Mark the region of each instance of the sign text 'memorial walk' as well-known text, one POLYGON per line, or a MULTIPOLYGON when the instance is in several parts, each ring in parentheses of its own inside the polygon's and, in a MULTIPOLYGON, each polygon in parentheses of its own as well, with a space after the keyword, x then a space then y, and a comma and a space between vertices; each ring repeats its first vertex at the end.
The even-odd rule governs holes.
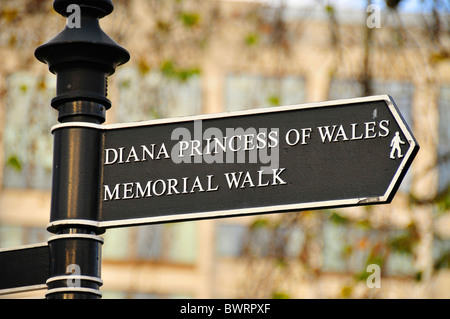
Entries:
POLYGON ((105 228, 132 225, 254 214, 384 203, 391 201, 419 147, 391 97, 385 95, 371 97, 280 107, 259 109, 248 111, 141 122, 127 124, 99 125, 84 123, 66 123, 55 126, 53 131, 78 126, 100 130, 103 135, 101 176, 103 181, 99 199, 100 219, 97 226, 105 228))

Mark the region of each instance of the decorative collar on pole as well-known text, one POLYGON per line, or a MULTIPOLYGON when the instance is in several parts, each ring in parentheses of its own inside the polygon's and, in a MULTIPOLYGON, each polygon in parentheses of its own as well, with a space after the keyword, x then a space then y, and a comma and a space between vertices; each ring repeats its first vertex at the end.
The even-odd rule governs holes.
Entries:
POLYGON ((127 50, 120 46, 101 29, 99 19, 113 11, 113 5, 111 0, 55 0, 53 4, 55 10, 62 15, 68 17, 71 11, 66 9, 70 6, 78 6, 80 13, 79 26, 73 27, 68 24, 61 32, 48 42, 37 48, 35 52, 36 58, 42 62, 47 63, 51 72, 57 75, 57 95, 52 101, 52 106, 60 112, 59 121, 70 121, 85 115, 99 123, 105 122, 105 111, 111 107, 111 103, 107 98, 107 77, 115 72, 116 67, 129 61, 130 55, 127 50), (79 106, 75 106, 74 102, 84 101, 101 105, 97 107, 92 105, 81 111, 79 106))

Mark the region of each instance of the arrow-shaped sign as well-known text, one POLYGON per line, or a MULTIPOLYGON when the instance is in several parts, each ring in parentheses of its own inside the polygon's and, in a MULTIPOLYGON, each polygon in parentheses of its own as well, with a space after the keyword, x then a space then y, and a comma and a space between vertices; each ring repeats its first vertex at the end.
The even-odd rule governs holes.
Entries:
MULTIPOLYGON (((419 148, 417 143, 390 96, 382 95, 369 97, 290 106, 258 109, 248 111, 141 122, 128 124, 98 125, 86 123, 66 123, 55 126, 53 130, 87 127, 103 131, 103 154, 101 199, 99 197, 100 217, 97 226, 106 228, 130 225, 266 213, 385 203, 391 201, 419 148)), ((51 226, 71 221, 56 221, 51 226)))
POLYGON ((6 294, 29 291, 47 288, 46 281, 49 276, 50 255, 49 248, 47 243, 41 243, 16 248, 0 249, 0 294, 6 294))

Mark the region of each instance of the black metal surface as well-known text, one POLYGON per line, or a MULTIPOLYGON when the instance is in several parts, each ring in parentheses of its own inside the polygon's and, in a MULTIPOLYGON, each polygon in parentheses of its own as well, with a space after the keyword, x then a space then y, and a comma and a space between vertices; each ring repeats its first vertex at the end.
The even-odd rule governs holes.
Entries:
MULTIPOLYGON (((49 247, 51 259, 47 299, 75 299, 98 298, 101 262, 101 242, 94 238, 104 231, 94 226, 99 217, 99 206, 101 175, 101 150, 102 136, 97 130, 88 128, 66 128, 54 132, 54 158, 51 212, 50 221, 70 220, 74 222, 61 224, 57 227, 49 227, 48 230, 57 234, 56 239, 49 241, 49 247), (79 267, 82 278, 94 278, 94 280, 79 280, 80 287, 68 287, 64 277, 70 264, 79 267), (93 226, 76 220, 94 222, 93 226), (75 235, 67 238, 67 234, 75 235)), ((115 72, 116 67, 127 62, 130 58, 129 53, 100 29, 99 19, 113 12, 113 3, 109 0, 55 0, 53 4, 56 11, 64 16, 68 17, 67 6, 78 5, 81 11, 79 28, 66 26, 57 36, 35 50, 35 55, 38 60, 48 64, 49 70, 57 76, 57 85, 56 96, 50 104, 59 112, 58 121, 62 123, 75 121, 101 124, 105 121, 106 110, 112 106, 107 97, 107 77, 115 72)))
POLYGON ((0 290, 5 289, 21 288, 39 285, 44 285, 49 275, 49 261, 50 257, 49 248, 46 244, 38 247, 25 248, 21 248, 14 250, 5 251, 0 253, 0 290))
POLYGON ((50 221, 55 221, 63 219, 69 219, 98 220, 99 202, 100 193, 99 193, 101 174, 101 134, 97 130, 86 128, 68 128, 54 131, 54 154, 51 211, 50 221))
MULTIPOLYGON (((85 238, 76 236, 84 233, 79 231, 75 233, 71 233, 74 237, 65 238, 63 233, 61 238, 55 238, 49 242, 51 256, 50 269, 51 278, 55 278, 47 284, 48 288, 48 298, 61 298, 65 299, 82 298, 96 298, 97 294, 90 292, 77 292, 78 288, 87 288, 95 291, 99 291, 101 285, 98 281, 90 279, 100 279, 101 275, 101 247, 102 243, 92 237, 86 236, 85 238), (77 284, 74 285, 71 278, 77 278, 78 274, 88 279, 78 279, 77 284), (73 265, 79 269, 80 273, 73 273, 73 265), (57 292, 60 288, 66 289, 65 293, 57 292)), ((89 235, 95 235, 92 231, 89 235)))

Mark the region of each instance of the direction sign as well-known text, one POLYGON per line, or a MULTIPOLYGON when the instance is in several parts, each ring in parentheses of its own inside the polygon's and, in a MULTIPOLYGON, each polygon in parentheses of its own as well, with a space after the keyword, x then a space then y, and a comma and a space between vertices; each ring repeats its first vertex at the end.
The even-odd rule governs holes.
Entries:
POLYGON ((16 248, 0 249, 0 295, 42 289, 47 289, 46 281, 49 277, 50 257, 49 247, 47 243, 41 243, 16 248))
POLYGON ((266 213, 385 203, 391 201, 419 148, 417 143, 390 96, 381 95, 369 97, 290 106, 257 109, 248 111, 141 122, 126 124, 100 125, 85 123, 65 123, 55 126, 53 130, 79 126, 101 130, 103 134, 103 154, 101 199, 99 197, 100 217, 97 226, 105 228, 132 225, 266 213))

